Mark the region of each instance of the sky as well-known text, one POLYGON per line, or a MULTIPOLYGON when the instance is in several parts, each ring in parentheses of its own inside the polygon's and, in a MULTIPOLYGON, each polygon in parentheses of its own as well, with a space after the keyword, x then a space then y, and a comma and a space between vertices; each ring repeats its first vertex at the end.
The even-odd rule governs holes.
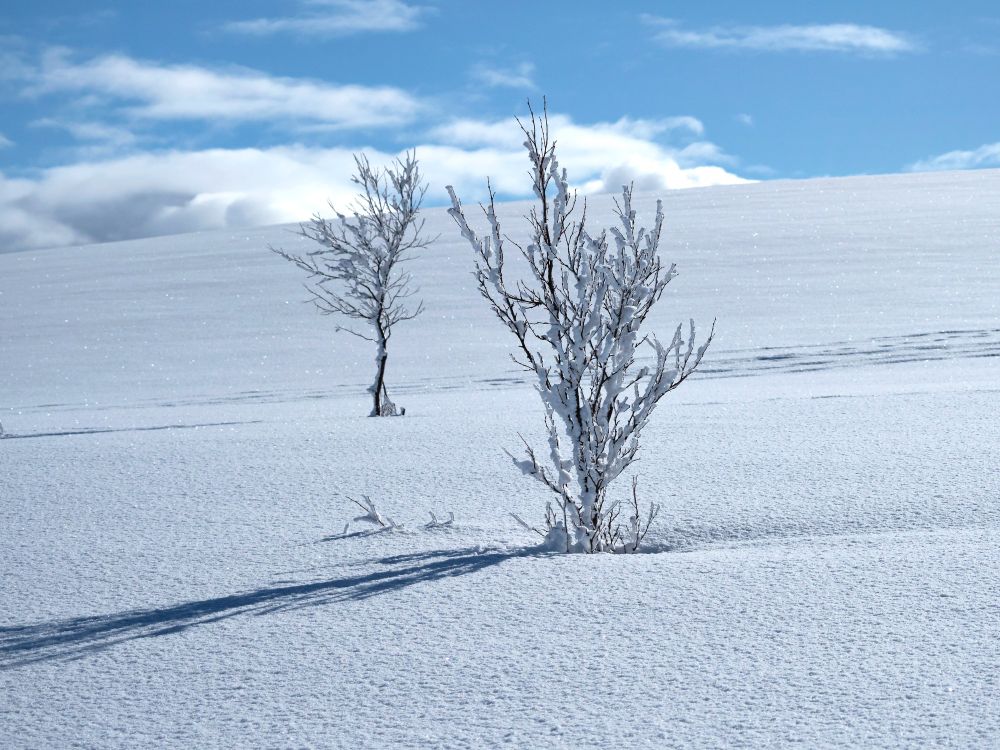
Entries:
POLYGON ((446 202, 445 184, 453 184, 466 202, 484 197, 487 175, 502 198, 527 197, 526 161, 515 121, 545 97, 560 156, 573 184, 584 194, 616 191, 627 181, 641 190, 664 190, 760 180, 1000 166, 1000 9, 994 1, 670 2, 411 0, 272 0, 85 3, 17 0, 0 8, 0 252, 222 228, 239 228, 303 220, 315 212, 351 202, 354 152, 381 164, 414 147, 429 186, 427 206, 446 202))

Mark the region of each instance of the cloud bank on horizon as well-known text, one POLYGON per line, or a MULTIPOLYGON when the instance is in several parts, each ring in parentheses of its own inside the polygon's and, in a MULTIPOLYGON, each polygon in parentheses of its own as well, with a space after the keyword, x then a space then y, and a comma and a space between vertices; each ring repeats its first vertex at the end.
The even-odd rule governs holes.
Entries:
MULTIPOLYGON (((728 95, 695 80, 695 96, 664 97, 656 55, 668 54, 676 65, 704 65, 712 73, 738 74, 761 59, 797 59, 782 75, 804 70, 813 77, 827 65, 892 65, 924 58, 929 45, 919 34, 868 23, 709 23, 630 11, 593 18, 578 10, 578 22, 598 21, 601 43, 585 49, 532 44, 523 26, 504 27, 518 12, 500 9, 490 18, 497 43, 473 41, 463 48, 455 31, 486 14, 442 2, 395 0, 291 0, 280 14, 263 12, 251 1, 243 18, 207 17, 197 29, 190 18, 167 52, 141 53, 155 48, 151 34, 131 33, 139 11, 126 4, 37 22, 33 37, 30 9, 0 20, 0 89, 8 111, 0 129, 0 251, 109 241, 214 228, 236 228, 296 221, 352 200, 353 153, 362 150, 379 163, 415 147, 430 185, 428 204, 446 203, 445 184, 453 184, 470 199, 484 197, 487 176, 502 199, 529 197, 521 139, 512 115, 525 113, 525 98, 553 94, 550 118, 562 161, 581 193, 611 192, 630 182, 643 191, 734 184, 769 176, 808 176, 811 172, 771 166, 791 150, 792 120, 739 97, 756 79, 745 76, 728 95), (462 66, 434 75, 435 61, 453 46, 462 66), (630 41, 628 48, 608 44, 617 23, 630 41), (753 153, 769 137, 783 143, 779 152, 753 153), (66 32, 60 28, 84 28, 86 43, 66 32), (122 29, 127 13, 132 22, 127 36, 122 29), (2 36, 10 27, 26 33, 2 36)), ((996 142, 963 150, 920 151, 899 163, 897 169, 922 170, 1000 166, 996 142)), ((808 142, 809 156, 837 154, 808 142)), ((669 83, 677 89, 686 78, 675 76, 669 83)), ((537 14, 565 12, 547 6, 537 14)), ((832 173, 820 165, 812 174, 832 173)))
MULTIPOLYGON (((318 211, 329 213, 328 202, 342 207, 350 203, 357 190, 349 179, 354 170, 352 148, 320 148, 292 144, 267 148, 180 150, 146 152, 49 168, 33 179, 0 177, 0 243, 14 249, 110 241, 215 228, 244 227, 299 221, 318 211)), ((665 147, 644 136, 672 129, 670 124, 628 120, 579 126, 563 115, 549 115, 567 165, 572 165, 575 183, 583 193, 612 192, 633 181, 640 190, 671 189, 740 183, 747 180, 721 166, 701 164, 707 158, 725 162, 729 159, 712 143, 697 140, 678 150, 665 147)), ((519 142, 486 143, 462 138, 466 129, 489 132, 501 129, 516 132, 516 123, 459 121, 436 128, 416 148, 423 172, 430 180, 429 202, 444 203, 446 184, 453 184, 471 199, 485 197, 487 175, 500 197, 525 197, 524 156, 519 142)), ((369 148, 363 149, 375 163, 386 163, 398 154, 369 148)))
MULTIPOLYGON (((522 138, 513 117, 502 120, 445 119, 435 123, 430 103, 395 87, 330 84, 322 81, 272 76, 257 70, 231 67, 216 69, 190 65, 163 65, 116 54, 78 61, 68 49, 47 49, 36 66, 24 65, 21 95, 40 101, 53 96, 69 96, 71 112, 34 121, 35 127, 64 129, 78 141, 74 162, 45 168, 30 177, 10 178, 0 173, 0 244, 9 250, 110 241, 212 228, 239 227, 299 221, 334 204, 345 206, 354 196, 352 152, 363 149, 375 163, 387 162, 401 152, 359 145, 326 147, 303 145, 302 135, 319 130, 346 132, 407 127, 415 139, 404 148, 415 148, 431 185, 430 202, 446 201, 445 184, 453 184, 471 197, 484 197, 487 175, 500 196, 521 197, 527 194, 522 138), (268 147, 136 149, 149 126, 167 121, 188 121, 204 125, 262 123, 283 132, 288 142, 268 147)), ((623 183, 635 182, 639 189, 671 189, 746 182, 729 168, 738 161, 704 138, 704 124, 690 115, 649 120, 622 118, 614 122, 579 124, 566 114, 549 113, 563 159, 582 193, 617 191, 623 183)), ((495 77, 493 85, 529 88, 530 68, 519 67, 512 73, 524 80, 495 77)))

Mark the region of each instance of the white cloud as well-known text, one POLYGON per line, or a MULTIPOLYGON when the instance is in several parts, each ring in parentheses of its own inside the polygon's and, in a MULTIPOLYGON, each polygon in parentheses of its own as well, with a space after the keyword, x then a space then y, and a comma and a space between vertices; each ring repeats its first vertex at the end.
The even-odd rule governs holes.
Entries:
MULTIPOLYGON (((577 125, 567 116, 555 114, 549 116, 550 127, 562 146, 567 138, 573 140, 587 137, 610 140, 624 137, 628 139, 649 140, 675 130, 686 131, 694 135, 702 135, 705 126, 696 118, 691 116, 679 116, 656 119, 636 119, 624 117, 612 123, 600 123, 584 126, 577 125)), ((525 137, 509 120, 485 121, 470 119, 458 119, 436 127, 429 132, 431 137, 445 142, 459 144, 463 146, 493 145, 511 149, 520 149, 525 137)))
POLYGON ((78 233, 57 218, 52 217, 49 211, 39 209, 35 202, 38 186, 36 182, 24 179, 8 179, 0 172, 0 253, 24 248, 57 246, 76 243, 80 241, 78 233))
POLYGON ((735 49, 778 52, 783 51, 822 51, 889 55, 917 50, 917 44, 906 34, 878 27, 846 23, 827 24, 759 26, 716 26, 695 30, 683 28, 680 23, 672 19, 643 15, 643 22, 658 29, 653 37, 666 47, 716 49, 735 49))
POLYGON ((313 150, 291 147, 271 149, 212 150, 138 155, 47 169, 34 180, 4 180, 0 175, 0 248, 5 249, 116 240, 214 228, 249 226, 302 219, 325 205, 326 196, 341 202, 353 193, 348 177, 354 167, 349 150, 313 150))
POLYGON ((0 133, 0 149, 10 147, 14 145, 13 142, 2 133, 0 133))
POLYGON ((583 192, 594 193, 618 192, 624 185, 633 184, 639 191, 652 191, 739 184, 752 181, 737 176, 718 166, 703 166, 683 168, 677 162, 669 160, 646 161, 634 159, 629 159, 612 168, 604 170, 599 178, 586 182, 583 186, 583 192))
POLYGON ((431 10, 427 7, 409 4, 400 0, 307 0, 304 4, 317 9, 296 16, 263 18, 227 23, 223 28, 227 31, 261 36, 279 33, 290 33, 321 36, 343 36, 368 32, 407 32, 421 28, 420 18, 431 10))
MULTIPOLYGON (((45 170, 34 179, 5 180, 0 174, 0 250, 115 240, 205 229, 254 226, 303 220, 316 211, 325 211, 328 199, 341 206, 351 201, 357 188, 349 180, 354 168, 351 149, 286 146, 267 149, 219 149, 139 154, 115 159, 97 159, 45 170)), ((631 181, 641 190, 658 190, 745 182, 721 165, 735 162, 711 142, 700 140, 675 149, 650 139, 679 129, 686 134, 701 134, 701 123, 689 116, 655 121, 624 118, 613 123, 577 124, 564 115, 554 114, 549 117, 561 161, 568 169, 571 180, 584 193, 616 191, 631 181)), ((500 195, 509 198, 530 197, 530 187, 525 179, 526 159, 516 125, 510 121, 461 120, 431 130, 423 144, 416 146, 421 168, 430 183, 429 202, 441 204, 446 200, 445 184, 453 184, 468 202, 485 197, 487 175, 500 195)), ((368 149, 367 153, 374 163, 384 163, 394 155, 368 149)))
MULTIPOLYGON (((584 193, 617 192, 624 184, 635 182, 638 189, 657 190, 740 183, 747 181, 717 165, 735 163, 735 159, 710 142, 697 141, 678 148, 665 147, 652 139, 678 129, 698 136, 703 133, 703 123, 689 116, 650 120, 623 118, 613 123, 577 124, 565 115, 549 114, 550 129, 557 142, 560 161, 568 170, 572 182, 584 193)), ((508 121, 480 121, 467 119, 454 121, 433 129, 430 136, 445 145, 421 147, 422 160, 431 151, 433 158, 441 161, 457 188, 482 198, 484 176, 489 175, 494 189, 502 195, 512 197, 525 196, 523 134, 508 121)))
POLYGON ((912 171, 927 171, 956 170, 995 167, 1000 167, 1000 142, 981 146, 973 150, 956 150, 918 161, 907 168, 912 171))
POLYGON ((188 65, 159 65, 120 55, 108 55, 75 64, 64 50, 51 50, 44 57, 41 66, 31 74, 27 93, 35 96, 59 92, 76 92, 84 98, 79 102, 109 110, 108 100, 116 102, 122 113, 132 117, 151 120, 177 120, 181 119, 241 121, 260 120, 279 121, 308 121, 343 128, 399 125, 413 120, 422 105, 412 96, 397 88, 331 84, 326 82, 270 76, 255 70, 241 68, 218 70, 188 65))
POLYGON ((494 88, 499 87, 527 89, 535 88, 533 77, 535 67, 532 63, 524 62, 510 69, 505 69, 481 64, 474 66, 471 72, 474 79, 485 86, 494 88))
POLYGON ((137 140, 136 135, 128 129, 94 121, 52 118, 41 118, 30 123, 31 127, 62 130, 70 134, 74 138, 81 141, 97 142, 110 148, 121 148, 133 145, 137 140))
POLYGON ((754 125, 754 121, 753 116, 747 113, 740 113, 735 116, 735 118, 738 122, 748 127, 752 127, 754 125))

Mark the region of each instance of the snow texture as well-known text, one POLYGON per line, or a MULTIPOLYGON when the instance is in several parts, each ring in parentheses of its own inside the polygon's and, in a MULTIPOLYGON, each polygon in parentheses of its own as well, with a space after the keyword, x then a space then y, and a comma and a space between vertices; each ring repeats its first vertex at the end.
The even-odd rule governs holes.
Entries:
MULTIPOLYGON (((392 377, 408 406, 406 419, 367 420, 368 342, 337 335, 301 298, 300 273, 265 248, 299 242, 286 226, 0 256, 0 575, 0 748, 444 747, 994 747, 1000 744, 1000 483, 995 465, 1000 436, 1000 264, 1000 171, 772 183, 667 193, 662 251, 683 273, 648 323, 661 331, 681 316, 720 322, 702 371, 662 402, 645 431, 638 463, 644 495, 663 507, 640 555, 546 555, 506 511, 534 521, 547 491, 515 470, 502 450, 546 439, 537 394, 507 358, 510 339, 477 295, 468 246, 442 209, 427 210, 427 232, 443 236, 411 264, 428 307, 393 352, 392 377), (351 523, 363 494, 402 529, 351 523)), ((589 221, 612 223, 611 198, 591 199, 589 221)), ((513 232, 525 204, 497 207, 513 232)), ((639 217, 655 212, 655 196, 635 196, 639 217)))

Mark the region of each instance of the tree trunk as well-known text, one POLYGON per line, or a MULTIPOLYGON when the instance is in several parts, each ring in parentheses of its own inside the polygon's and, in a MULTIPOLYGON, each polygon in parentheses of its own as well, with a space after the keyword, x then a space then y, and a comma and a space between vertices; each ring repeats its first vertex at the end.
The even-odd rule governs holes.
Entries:
POLYGON ((387 359, 386 339, 381 334, 378 341, 377 366, 377 373, 375 382, 373 386, 373 396, 374 400, 372 416, 383 416, 383 396, 386 392, 385 383, 385 374, 387 359))

